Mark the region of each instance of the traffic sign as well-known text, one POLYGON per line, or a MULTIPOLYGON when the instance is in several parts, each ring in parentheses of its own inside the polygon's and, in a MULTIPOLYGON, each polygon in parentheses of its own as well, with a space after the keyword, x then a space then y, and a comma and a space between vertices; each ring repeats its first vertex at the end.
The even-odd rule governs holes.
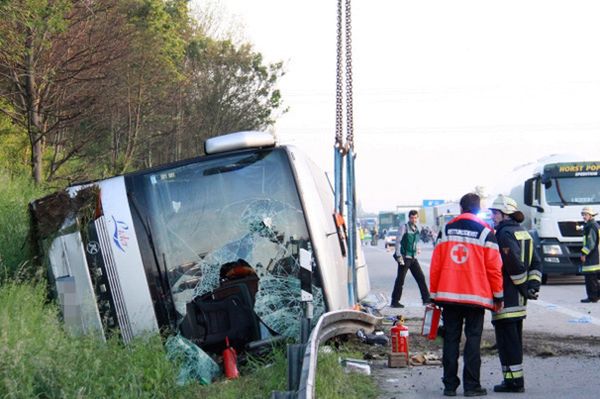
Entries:
POLYGON ((445 200, 437 199, 426 199, 422 201, 422 206, 425 207, 431 207, 442 204, 446 201, 445 200))

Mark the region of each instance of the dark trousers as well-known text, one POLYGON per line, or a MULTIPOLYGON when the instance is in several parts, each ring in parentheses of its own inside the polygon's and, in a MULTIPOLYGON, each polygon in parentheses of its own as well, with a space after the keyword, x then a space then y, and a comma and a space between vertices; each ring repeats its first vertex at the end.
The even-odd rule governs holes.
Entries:
POLYGON ((523 362, 523 353, 522 334, 523 320, 503 320, 494 323, 498 351, 504 379, 505 383, 511 386, 520 387, 524 387, 523 362))
POLYGON ((469 390, 473 390, 480 387, 480 371, 481 363, 480 348, 484 319, 484 308, 456 305, 443 305, 443 317, 445 332, 443 346, 443 381, 445 389, 456 390, 461 382, 458 376, 458 361, 460 349, 460 342, 464 324, 464 331, 466 338, 463 355, 464 364, 463 367, 463 387, 465 391, 469 390))
POLYGON ((403 287, 406 275, 409 269, 415 279, 418 285, 421 295, 422 302, 427 302, 430 300, 430 296, 423 272, 417 259, 415 258, 411 258, 403 257, 404 261, 404 265, 398 264, 397 275, 394 285, 391 301, 393 303, 399 302, 402 295, 403 287))
POLYGON ((589 299, 596 300, 600 299, 600 285, 598 281, 600 277, 600 273, 587 273, 583 276, 585 276, 585 283, 587 296, 589 299))

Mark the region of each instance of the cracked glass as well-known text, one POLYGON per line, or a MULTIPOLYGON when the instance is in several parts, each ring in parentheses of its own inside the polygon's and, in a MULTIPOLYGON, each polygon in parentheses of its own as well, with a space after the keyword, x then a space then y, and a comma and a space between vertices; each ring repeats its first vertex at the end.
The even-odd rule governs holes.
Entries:
MULTIPOLYGON (((259 279, 254 311, 269 328, 280 334, 297 338, 299 331, 299 321, 303 314, 300 298, 300 275, 299 252, 301 248, 311 251, 310 240, 302 208, 287 154, 282 148, 238 153, 192 163, 142 176, 147 218, 156 256, 166 273, 178 319, 186 315, 186 305, 196 297, 209 293, 219 287, 222 278, 221 266, 241 259, 249 264, 259 279)), ((315 320, 325 311, 322 289, 313 285, 315 320)))

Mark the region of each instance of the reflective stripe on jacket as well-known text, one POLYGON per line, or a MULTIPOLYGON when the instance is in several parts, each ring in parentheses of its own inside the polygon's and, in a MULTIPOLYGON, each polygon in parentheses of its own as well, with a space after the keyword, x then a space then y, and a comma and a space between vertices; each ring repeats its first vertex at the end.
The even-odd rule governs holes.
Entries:
POLYGON ((463 213, 448 223, 443 230, 440 240, 434 249, 430 270, 430 290, 432 298, 437 302, 454 303, 472 305, 493 309, 494 301, 502 300, 503 294, 501 260, 495 235, 492 229, 483 221, 471 213, 463 213))
POLYGON ((497 226, 496 235, 502 261, 502 269, 504 293, 504 306, 502 310, 492 315, 492 321, 505 320, 520 320, 526 317, 527 290, 534 287, 538 291, 541 281, 541 264, 537 255, 534 250, 533 240, 529 233, 514 220, 504 220, 497 226))
POLYGON ((596 273, 600 272, 600 259, 599 246, 600 242, 599 231, 599 227, 596 221, 592 219, 585 224, 584 230, 582 254, 586 256, 586 259, 581 269, 581 273, 596 273))

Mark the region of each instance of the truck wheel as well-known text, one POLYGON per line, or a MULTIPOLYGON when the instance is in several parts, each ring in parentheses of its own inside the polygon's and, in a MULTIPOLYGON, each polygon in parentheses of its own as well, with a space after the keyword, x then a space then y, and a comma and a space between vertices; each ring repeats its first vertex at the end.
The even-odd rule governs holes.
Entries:
POLYGON ((541 281, 543 285, 546 285, 548 280, 548 275, 544 273, 542 275, 542 281, 541 281))

